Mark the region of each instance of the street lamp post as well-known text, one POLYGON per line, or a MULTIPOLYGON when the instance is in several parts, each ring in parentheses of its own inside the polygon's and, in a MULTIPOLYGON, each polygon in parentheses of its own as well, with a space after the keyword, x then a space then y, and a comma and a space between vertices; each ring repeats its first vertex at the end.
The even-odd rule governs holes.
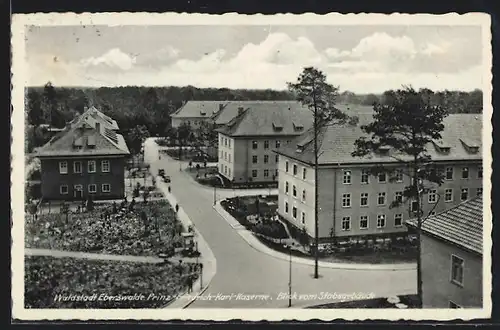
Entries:
POLYGON ((292 302, 292 250, 290 245, 285 245, 285 248, 288 249, 289 253, 289 278, 288 287, 289 291, 288 298, 288 306, 290 309, 292 302))
POLYGON ((214 186, 213 184, 214 188, 213 203, 214 207, 216 204, 216 185, 214 181, 214 186))

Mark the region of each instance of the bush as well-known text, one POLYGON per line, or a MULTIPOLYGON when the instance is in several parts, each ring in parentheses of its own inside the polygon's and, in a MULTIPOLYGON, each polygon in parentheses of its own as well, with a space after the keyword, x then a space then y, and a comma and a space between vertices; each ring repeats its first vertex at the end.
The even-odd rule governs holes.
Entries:
POLYGON ((288 236, 285 229, 281 223, 276 221, 266 221, 258 224, 253 227, 253 231, 260 234, 270 237, 280 239, 288 238, 288 236))

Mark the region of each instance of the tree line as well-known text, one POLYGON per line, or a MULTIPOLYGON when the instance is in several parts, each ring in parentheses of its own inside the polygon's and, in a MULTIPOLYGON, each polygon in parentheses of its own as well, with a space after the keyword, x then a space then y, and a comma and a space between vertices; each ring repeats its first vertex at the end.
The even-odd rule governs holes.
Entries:
MULTIPOLYGON (((258 90, 215 88, 197 88, 192 86, 178 87, 174 86, 166 87, 138 87, 134 86, 89 88, 85 87, 55 87, 49 81, 44 87, 28 87, 25 92, 26 97, 25 102, 29 127, 27 133, 27 151, 31 152, 34 147, 44 144, 49 136, 42 124, 47 124, 52 127, 63 128, 67 122, 73 119, 75 115, 83 113, 86 107, 94 106, 117 121, 124 136, 135 152, 140 144, 135 141, 138 137, 168 135, 172 132, 170 116, 187 101, 191 100, 234 101, 265 100, 295 100, 296 96, 290 90, 258 90)), ((482 93, 479 89, 472 92, 449 91, 435 92, 425 90, 436 105, 444 106, 451 113, 480 113, 482 109, 482 93)), ((381 95, 370 94, 366 95, 361 95, 346 91, 337 96, 337 102, 366 105, 383 102, 387 92, 381 95)))

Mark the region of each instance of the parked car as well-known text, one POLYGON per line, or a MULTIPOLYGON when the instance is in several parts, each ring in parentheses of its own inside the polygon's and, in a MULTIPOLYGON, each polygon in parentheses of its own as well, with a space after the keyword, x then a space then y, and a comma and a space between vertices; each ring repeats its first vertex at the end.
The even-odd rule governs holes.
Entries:
POLYGON ((170 176, 164 176, 163 178, 164 182, 169 183, 171 182, 171 180, 170 176))

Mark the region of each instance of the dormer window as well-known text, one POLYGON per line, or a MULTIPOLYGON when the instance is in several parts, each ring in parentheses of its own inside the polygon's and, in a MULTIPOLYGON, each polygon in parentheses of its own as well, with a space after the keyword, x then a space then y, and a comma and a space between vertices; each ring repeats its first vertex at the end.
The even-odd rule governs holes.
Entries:
POLYGON ((461 138, 460 140, 465 149, 470 153, 474 154, 479 152, 479 143, 478 143, 475 141, 464 138, 461 138))
POLYGON ((204 111, 200 111, 200 115, 203 116, 207 115, 206 114, 206 112, 204 111))
POLYGON ((276 131, 282 131, 283 127, 282 125, 277 123, 273 123, 273 129, 276 131))
POLYGON ((302 124, 294 122, 293 125, 295 130, 302 130, 304 127, 302 124))
POLYGON ((443 141, 434 141, 434 145, 435 145, 437 151, 442 154, 449 154, 451 149, 450 145, 447 144, 443 141))
POLYGON ((83 141, 82 137, 79 137, 74 140, 73 145, 76 149, 81 149, 83 145, 83 141))
POLYGON ((387 155, 389 152, 391 148, 389 148, 391 147, 386 145, 382 145, 380 146, 379 146, 378 150, 379 154, 383 155, 387 155))

